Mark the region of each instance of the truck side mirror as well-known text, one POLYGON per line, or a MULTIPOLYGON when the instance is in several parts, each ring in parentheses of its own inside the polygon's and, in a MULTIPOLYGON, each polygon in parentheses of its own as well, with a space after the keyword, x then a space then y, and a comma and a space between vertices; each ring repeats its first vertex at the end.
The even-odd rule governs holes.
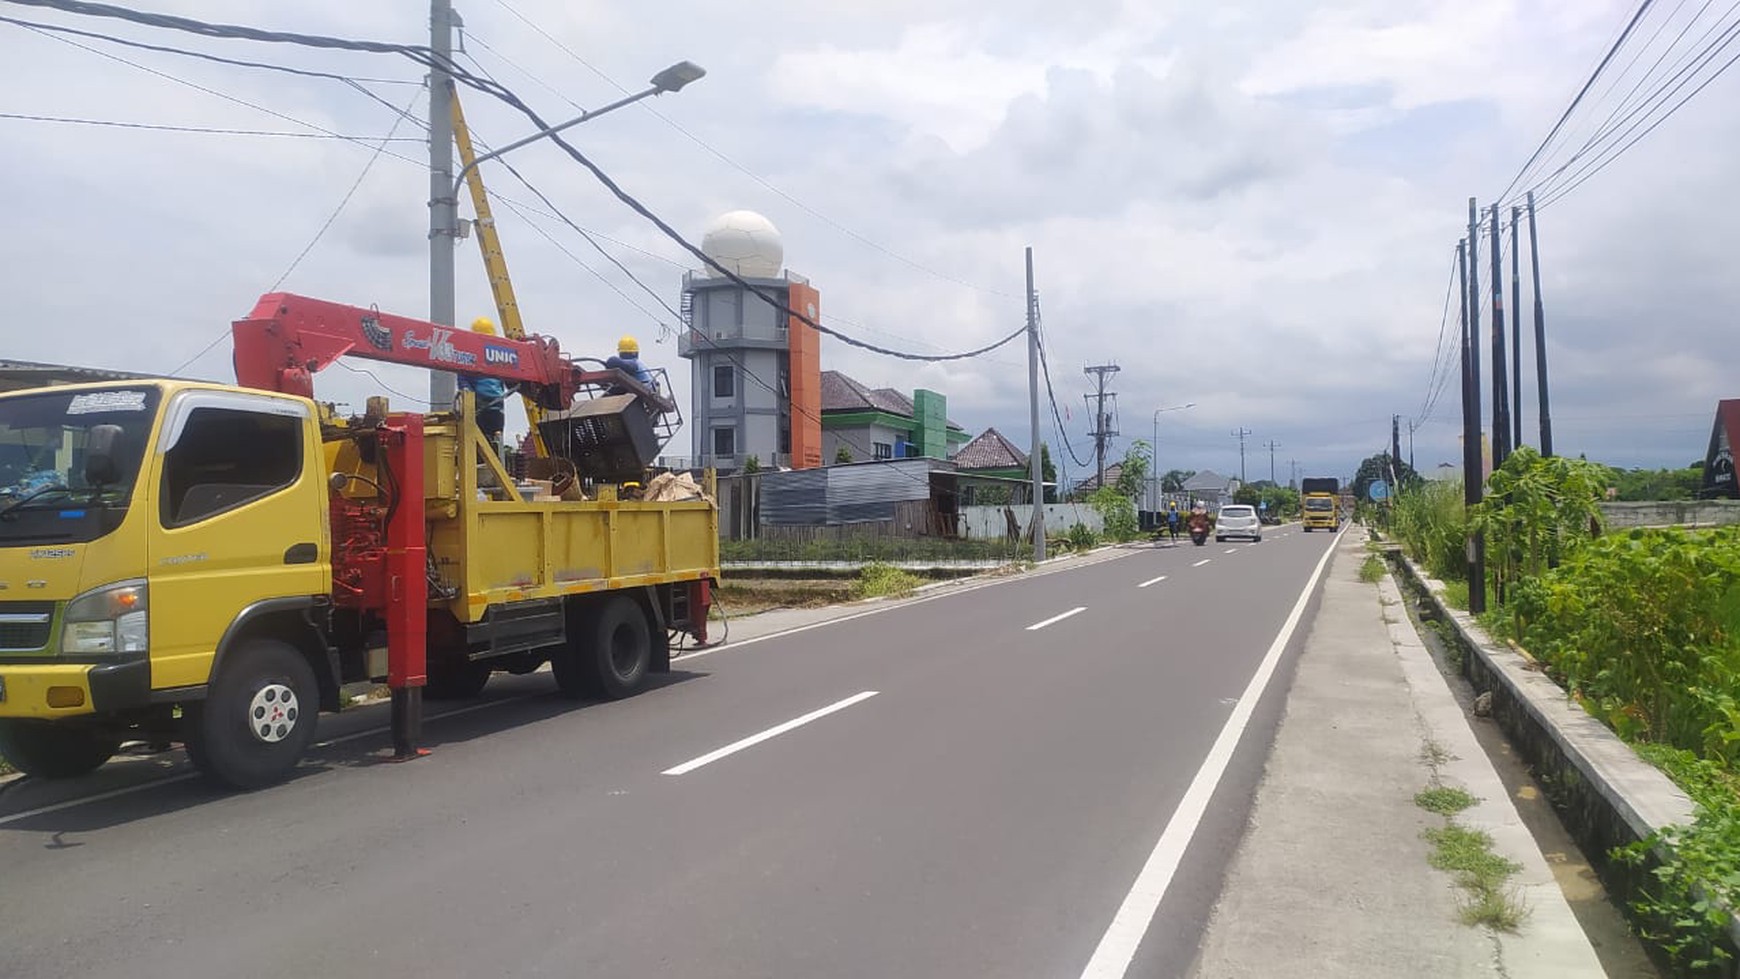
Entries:
POLYGON ((115 458, 115 451, 123 433, 121 426, 110 424, 100 424, 92 427, 87 434, 84 457, 83 475, 86 483, 92 487, 99 487, 118 482, 122 476, 115 458))

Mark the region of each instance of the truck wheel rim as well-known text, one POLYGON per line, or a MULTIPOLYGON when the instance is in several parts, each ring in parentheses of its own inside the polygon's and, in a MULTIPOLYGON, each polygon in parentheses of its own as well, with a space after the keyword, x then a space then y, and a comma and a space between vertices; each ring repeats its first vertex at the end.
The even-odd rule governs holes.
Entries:
POLYGON ((253 697, 249 707, 248 717, 249 729, 257 741, 274 745, 287 737, 296 726, 300 715, 298 698, 293 690, 282 684, 273 683, 263 686, 253 697))

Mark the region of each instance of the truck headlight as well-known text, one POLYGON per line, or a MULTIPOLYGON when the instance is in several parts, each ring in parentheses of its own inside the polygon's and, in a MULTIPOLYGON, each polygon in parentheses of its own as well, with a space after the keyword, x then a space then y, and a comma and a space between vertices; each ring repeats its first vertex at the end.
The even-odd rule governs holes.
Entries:
POLYGON ((123 652, 144 652, 148 650, 147 586, 143 579, 118 583, 85 593, 70 602, 63 617, 62 652, 76 654, 101 654, 123 652))

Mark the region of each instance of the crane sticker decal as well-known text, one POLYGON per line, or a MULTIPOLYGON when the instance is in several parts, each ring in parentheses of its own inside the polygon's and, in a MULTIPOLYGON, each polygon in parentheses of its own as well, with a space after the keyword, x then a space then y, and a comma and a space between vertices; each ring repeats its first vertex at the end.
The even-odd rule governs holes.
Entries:
POLYGON ((407 330, 402 337, 403 346, 411 350, 428 350, 430 361, 466 366, 471 366, 477 364, 477 356, 470 352, 457 349, 452 342, 453 330, 437 328, 432 330, 430 336, 426 338, 417 336, 415 330, 407 330))
POLYGON ((371 346, 383 352, 391 352, 393 348, 393 340, 391 331, 381 325, 378 318, 372 315, 364 315, 361 319, 361 328, 364 335, 371 346))

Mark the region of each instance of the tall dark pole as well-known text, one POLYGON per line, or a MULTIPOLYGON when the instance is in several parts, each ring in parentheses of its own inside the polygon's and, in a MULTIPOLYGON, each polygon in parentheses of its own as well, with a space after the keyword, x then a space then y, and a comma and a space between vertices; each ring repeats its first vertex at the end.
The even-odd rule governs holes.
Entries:
MULTIPOLYGON (((1399 415, 1392 415, 1392 432, 1391 455, 1392 464, 1399 464, 1401 457, 1399 415)), ((1399 486, 1392 486, 1392 490, 1399 489, 1399 486)))
POLYGON ((1513 452, 1523 445, 1522 393, 1520 275, 1520 256, 1518 241, 1521 207, 1513 205, 1511 209, 1510 232, 1512 302, 1510 309, 1511 319, 1512 395, 1508 407, 1512 422, 1512 434, 1510 447, 1513 452))
POLYGON ((1537 376, 1541 454, 1549 458, 1553 455, 1552 434, 1549 405, 1548 378, 1544 331, 1544 311, 1541 294, 1534 197, 1531 190, 1526 197, 1530 231, 1531 262, 1534 298, 1535 360, 1537 376))
MULTIPOLYGON (((1464 307, 1466 327, 1463 334, 1464 472, 1465 505, 1471 507, 1480 503, 1484 482, 1481 424, 1479 313, 1481 303, 1478 279, 1478 213, 1476 199, 1470 198, 1464 307)), ((1476 531, 1469 538, 1467 550, 1470 611, 1477 614, 1486 611, 1484 536, 1476 531)))
POLYGON ((1492 336, 1493 436, 1493 464, 1495 469, 1503 464, 1510 452, 1509 387, 1507 379, 1507 368, 1503 294, 1500 217, 1499 207, 1495 203, 1490 210, 1490 238, 1491 290, 1493 317, 1491 326, 1492 336))

